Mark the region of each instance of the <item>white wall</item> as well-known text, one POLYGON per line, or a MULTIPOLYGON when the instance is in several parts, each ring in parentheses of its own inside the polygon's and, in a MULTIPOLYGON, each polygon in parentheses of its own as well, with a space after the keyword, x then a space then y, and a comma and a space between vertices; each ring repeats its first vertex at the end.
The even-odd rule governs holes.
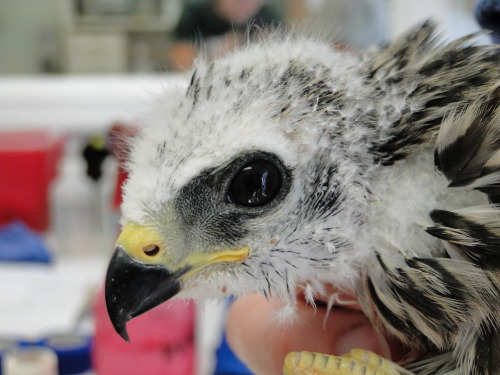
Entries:
POLYGON ((56 76, 16 77, 0 77, 0 130, 41 129, 60 131, 86 131, 90 132, 105 131, 116 121, 134 123, 149 107, 153 99, 161 93, 173 86, 183 85, 188 82, 188 76, 165 74, 167 75, 156 75, 67 76, 63 75, 56 76))
MULTIPOLYGON (((473 9, 474 0, 390 0, 390 6, 392 10, 390 35, 393 37, 400 34, 413 25, 419 23, 428 18, 432 18, 440 22, 443 26, 443 34, 451 40, 481 30, 474 18, 473 9)), ((484 36, 481 40, 486 43, 490 40, 484 36)))

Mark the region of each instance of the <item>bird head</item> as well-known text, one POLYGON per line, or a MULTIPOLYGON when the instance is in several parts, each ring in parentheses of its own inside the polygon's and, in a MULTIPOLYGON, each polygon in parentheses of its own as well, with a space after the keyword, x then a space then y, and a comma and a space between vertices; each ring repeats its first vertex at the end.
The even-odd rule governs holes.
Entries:
MULTIPOLYGON (((392 247, 402 243, 416 254, 423 249, 437 247, 438 241, 421 246, 422 230, 415 230, 414 222, 426 219, 440 188, 446 188, 445 178, 437 175, 432 162, 432 142, 438 126, 447 112, 477 95, 482 88, 476 85, 494 75, 487 69, 470 69, 478 50, 473 47, 460 48, 468 39, 437 49, 434 24, 428 22, 394 42, 360 55, 334 51, 329 44, 293 37, 278 36, 240 49, 212 63, 199 60, 188 85, 173 85, 156 100, 138 136, 131 140, 127 165, 129 177, 124 186, 122 227, 106 278, 106 300, 109 314, 116 330, 126 339, 126 321, 175 296, 194 297, 237 295, 256 292, 294 302, 296 286, 310 283, 317 292, 325 282, 351 292, 357 286, 364 266, 368 266, 374 254, 373 232, 388 233, 392 247), (411 161, 412 154, 425 153, 426 163, 411 161), (407 203, 407 191, 415 191, 411 208, 407 203), (463 84, 463 76, 475 85, 463 84), (420 168, 428 164, 425 174, 420 168)), ((489 61, 487 56, 474 65, 480 67, 489 61)))
MULTIPOLYGON (((108 310, 116 330, 126 339, 125 323, 129 320, 179 293, 183 296, 238 295, 253 292, 294 299, 296 284, 331 270, 339 253, 348 248, 349 240, 357 232, 356 221, 363 210, 365 190, 362 174, 374 158, 359 152, 368 138, 369 128, 347 129, 345 124, 355 116, 358 122, 366 111, 355 98, 361 94, 363 81, 350 71, 356 68, 355 57, 333 52, 329 46, 311 42, 294 41, 294 47, 277 42, 250 47, 211 64, 199 63, 188 86, 174 87, 157 100, 139 135, 132 140, 128 166, 129 177, 124 187, 122 229, 107 275, 106 292, 108 310)), ((344 275, 345 266, 337 270, 344 275)))

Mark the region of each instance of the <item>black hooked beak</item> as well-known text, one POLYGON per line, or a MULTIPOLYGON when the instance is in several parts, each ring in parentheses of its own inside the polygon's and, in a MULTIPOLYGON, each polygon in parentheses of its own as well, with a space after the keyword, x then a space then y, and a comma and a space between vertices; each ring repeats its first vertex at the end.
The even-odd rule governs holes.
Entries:
POLYGON ((159 305, 179 293, 181 289, 181 282, 180 277, 189 271, 190 267, 185 267, 174 272, 163 266, 155 264, 140 263, 131 258, 121 247, 117 247, 111 259, 107 272, 105 284, 105 297, 108 314, 115 329, 120 336, 129 342, 129 338, 126 329, 126 323, 133 318, 159 305))

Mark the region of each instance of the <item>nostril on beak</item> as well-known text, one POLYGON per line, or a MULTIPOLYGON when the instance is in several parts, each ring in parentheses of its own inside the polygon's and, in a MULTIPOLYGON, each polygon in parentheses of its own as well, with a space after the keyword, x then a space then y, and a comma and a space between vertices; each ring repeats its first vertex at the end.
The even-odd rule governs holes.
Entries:
POLYGON ((154 244, 150 244, 150 245, 143 247, 143 252, 148 256, 154 256, 158 254, 160 250, 159 246, 154 244))

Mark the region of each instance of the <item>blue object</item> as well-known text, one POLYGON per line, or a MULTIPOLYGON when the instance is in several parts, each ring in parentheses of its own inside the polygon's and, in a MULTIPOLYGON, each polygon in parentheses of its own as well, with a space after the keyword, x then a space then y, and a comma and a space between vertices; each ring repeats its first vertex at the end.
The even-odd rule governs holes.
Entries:
POLYGON ((19 347, 23 348, 26 347, 41 346, 45 346, 44 341, 41 339, 36 339, 38 340, 32 339, 34 340, 26 339, 22 339, 17 343, 19 347))
POLYGON ((57 354, 59 375, 73 375, 86 373, 91 370, 91 340, 89 337, 73 334, 68 334, 49 337, 44 342, 45 346, 53 350, 57 354))
POLYGON ((26 225, 21 222, 13 222, 13 223, 0 227, 0 261, 33 262, 49 263, 52 261, 52 257, 50 253, 47 249, 40 235, 29 229, 26 225))
MULTIPOLYGON (((238 359, 229 346, 227 340, 225 331, 222 336, 222 341, 216 352, 216 367, 214 375, 253 375, 251 371, 238 359)), ((231 296, 228 300, 227 306, 228 307, 234 302, 235 298, 231 296)))
POLYGON ((492 31, 492 39, 494 43, 500 43, 500 0, 478 0, 475 5, 474 12, 477 21, 482 28, 492 31))
POLYGON ((225 333, 224 333, 222 342, 216 352, 217 363, 214 375, 252 375, 252 372, 237 358, 228 345, 225 333))

